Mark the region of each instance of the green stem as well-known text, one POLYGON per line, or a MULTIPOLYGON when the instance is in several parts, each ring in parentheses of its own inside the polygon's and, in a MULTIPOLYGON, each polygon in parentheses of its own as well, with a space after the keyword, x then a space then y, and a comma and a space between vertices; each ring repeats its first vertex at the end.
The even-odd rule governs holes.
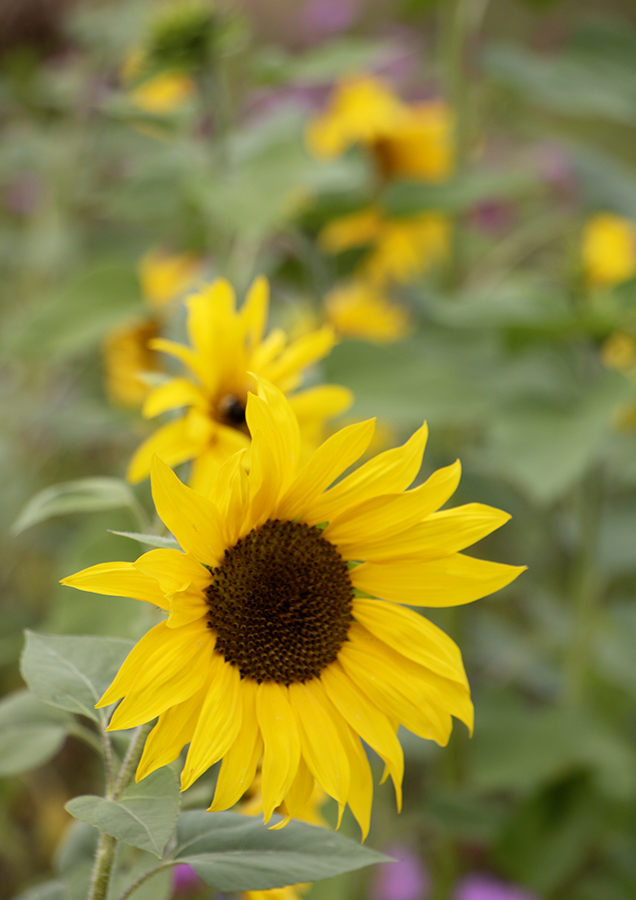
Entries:
POLYGON ((179 864, 178 861, 168 861, 149 870, 132 883, 116 900, 126 900, 144 883, 159 872, 179 864))
POLYGON ((576 511, 579 528, 579 545, 573 564, 570 582, 570 597, 573 620, 572 637, 568 647, 565 662, 564 699, 571 703, 579 703, 584 696, 592 647, 592 640, 595 628, 600 588, 597 571, 598 538, 603 499, 602 480, 599 472, 594 472, 579 485, 575 497, 576 511))
POLYGON ((102 756, 106 757, 105 749, 103 743, 94 732, 76 722, 68 727, 68 733, 82 741, 102 756))
MULTIPOLYGON (((105 833, 101 833, 97 847, 89 891, 87 900, 106 900, 116 857, 117 839, 105 833)), ((119 798, 131 781, 142 754, 145 741, 153 723, 149 723, 139 727, 132 738, 115 783, 107 776, 111 783, 107 792, 107 799, 115 800, 119 798)))

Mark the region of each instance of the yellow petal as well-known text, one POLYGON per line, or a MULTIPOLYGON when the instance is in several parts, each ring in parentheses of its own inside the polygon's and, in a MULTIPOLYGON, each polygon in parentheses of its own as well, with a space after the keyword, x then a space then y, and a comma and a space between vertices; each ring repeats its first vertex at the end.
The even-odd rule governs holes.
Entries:
MULTIPOLYGON (((151 720, 173 706, 185 701, 201 688, 204 681, 214 643, 214 637, 204 622, 198 621, 180 628, 170 629, 165 622, 155 628, 163 628, 162 643, 152 653, 148 653, 137 667, 137 672, 121 703, 116 710, 109 725, 109 730, 120 730, 135 727, 151 720)), ((105 703, 102 697, 100 704, 105 703)))
POLYGON ((283 476, 282 489, 293 479, 299 464, 300 450, 300 438, 298 422, 284 394, 270 383, 259 377, 257 381, 258 396, 249 395, 246 410, 246 420, 251 434, 259 430, 266 436, 277 455, 283 476))
POLYGON ((130 483, 135 484, 147 478, 150 473, 152 459, 155 454, 166 463, 171 466, 176 466, 193 458, 199 454, 203 448, 201 441, 193 439, 186 417, 182 417, 160 427, 141 444, 134 453, 129 465, 127 473, 127 478, 130 483))
POLYGON ((207 399, 200 389, 191 381, 185 378, 174 378, 151 391, 144 404, 142 412, 145 418, 152 418, 166 411, 188 406, 197 406, 203 409, 207 409, 207 399))
POLYGON ((354 396, 352 391, 340 385, 324 384, 296 392, 288 398, 291 407, 299 421, 300 426, 317 421, 323 421, 340 415, 350 408, 354 401, 354 396))
POLYGON ((233 546, 240 537, 241 528, 247 512, 249 500, 249 481, 244 465, 245 451, 240 451, 231 457, 221 466, 213 483, 210 493, 210 498, 218 508, 223 525, 224 535, 227 546, 233 546))
POLYGON ((150 341, 148 345, 151 349, 166 353, 178 359, 188 367, 198 377, 200 364, 197 355, 191 348, 173 341, 162 338, 156 338, 150 341))
POLYGON ((252 354, 250 363, 251 371, 261 374, 266 366, 280 353, 281 353, 287 342, 287 335, 282 329, 278 328, 272 330, 268 335, 254 350, 252 354))
POLYGON ((300 725, 301 752, 310 770, 321 787, 341 804, 345 805, 349 793, 350 781, 349 760, 338 733, 337 727, 329 710, 331 706, 318 679, 314 679, 305 683, 293 683, 288 687, 291 703, 300 725))
POLYGON ((272 682, 264 682, 259 685, 256 697, 256 712, 264 744, 262 775, 262 792, 265 823, 268 822, 275 808, 279 806, 294 781, 298 767, 300 756, 300 741, 297 722, 289 702, 288 690, 285 686, 272 682))
POLYGON ((330 326, 326 326, 316 331, 304 335, 291 343, 289 347, 281 353, 278 359, 269 363, 261 369, 260 374, 269 381, 275 384, 294 375, 327 355, 336 343, 335 333, 330 326))
POLYGON ((308 803, 313 793, 315 785, 315 780, 308 767, 304 759, 301 754, 299 761, 297 772, 293 781, 285 795, 284 804, 289 817, 298 819, 308 803))
POLYGON ((249 679, 243 679, 240 684, 240 695, 243 709, 241 730, 236 739, 223 758, 217 781, 213 802, 208 811, 220 811, 228 809, 236 803, 253 782, 263 749, 263 742, 258 724, 255 705, 257 684, 249 679))
POLYGON ((214 653, 209 670, 209 685, 207 693, 181 776, 181 787, 184 791, 205 771, 216 762, 221 759, 234 743, 241 730, 243 707, 240 694, 241 688, 239 669, 227 663, 221 655, 214 653))
POLYGON ((343 669, 340 663, 336 661, 325 669, 321 675, 321 680, 332 703, 352 728, 368 745, 372 747, 385 762, 391 774, 397 797, 398 809, 401 809, 401 790, 404 767, 403 750, 394 730, 385 714, 374 705, 360 690, 343 669))
POLYGON ((467 681, 459 649, 453 640, 429 620, 411 610, 398 605, 370 599, 356 598, 353 604, 353 615, 367 630, 398 652, 419 664, 444 677, 467 686, 467 681))
POLYGON ((160 715, 157 723, 146 739, 143 754, 136 772, 136 781, 138 782, 157 769, 169 764, 178 758, 184 746, 190 742, 196 726, 205 694, 205 686, 187 700, 170 708, 160 715))
POLYGON ((250 444, 250 438, 241 431, 215 423, 214 435, 206 447, 193 462, 189 480, 190 487, 198 493, 208 496, 225 462, 236 453, 246 450, 250 444))
POLYGON ((169 609, 167 599, 157 580, 138 570, 132 562, 112 562, 99 564, 85 569, 75 574, 62 579, 60 583, 85 591, 114 596, 128 597, 151 603, 165 610, 169 609))
POLYGON ((334 516, 377 495, 403 491, 409 486, 419 471, 428 433, 426 423, 402 446, 386 451, 371 459, 316 500, 308 512, 312 522, 316 524, 330 520, 334 516))
POLYGON ((112 683, 97 703, 95 708, 101 708, 111 705, 123 697, 130 689, 137 675, 145 664, 146 659, 152 657, 155 653, 165 651, 166 625, 163 621, 149 630, 133 647, 121 666, 112 683))
POLYGON ((499 590, 515 579, 526 567, 516 567, 477 559, 460 554, 453 554, 440 559, 423 562, 396 562, 364 563, 351 571, 350 575, 353 586, 375 597, 409 605, 439 607, 460 605, 471 602, 499 590))
POLYGON ((373 795, 373 782, 368 759, 358 736, 354 733, 345 720, 336 714, 333 720, 338 724, 339 736, 349 761, 350 773, 350 784, 347 802, 360 827, 363 842, 366 838, 369 830, 373 795))
POLYGON ((330 437, 317 449, 289 487, 281 501, 277 511, 278 516, 290 519, 304 516, 308 504, 328 487, 351 465, 365 452, 373 436, 376 421, 372 419, 365 422, 353 424, 342 429, 330 437))
POLYGON ((269 283, 265 277, 261 276, 254 280, 248 292, 244 303, 240 311, 240 317, 244 325, 246 341, 249 349, 255 348, 262 340, 268 316, 269 302, 269 283))
POLYGON ((167 594, 184 589, 184 585, 191 585, 202 592, 209 585, 211 580, 209 571, 192 556, 175 549, 155 549, 144 554, 133 564, 135 568, 159 582, 162 591, 167 594))
POLYGON ((162 520, 186 552, 190 553, 201 562, 213 566, 218 565, 224 554, 225 547, 223 539, 220 517, 214 505, 206 498, 196 493, 183 484, 167 465, 156 456, 153 459, 151 477, 153 497, 157 511, 162 520))
POLYGON ((196 351, 197 373, 204 384, 209 395, 215 394, 220 387, 238 371, 245 371, 245 353, 239 320, 236 315, 234 290, 227 280, 220 278, 187 300, 188 314, 187 326, 190 342, 196 351))

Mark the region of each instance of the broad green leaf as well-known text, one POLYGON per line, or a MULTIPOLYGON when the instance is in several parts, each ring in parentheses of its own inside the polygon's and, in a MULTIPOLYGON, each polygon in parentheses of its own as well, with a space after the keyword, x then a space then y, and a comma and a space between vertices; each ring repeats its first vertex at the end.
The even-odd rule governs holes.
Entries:
POLYGON ((445 184, 428 184, 404 182, 397 182, 388 187, 381 196, 380 203, 391 216, 405 216, 432 209, 452 213, 461 212, 485 200, 516 198, 531 191, 536 187, 536 180, 527 173, 506 172, 499 174, 474 173, 463 176, 445 184))
POLYGON ((385 856, 327 829, 293 821, 280 831, 270 831, 259 818, 232 813, 212 813, 194 811, 181 814, 177 824, 177 845, 173 855, 176 860, 190 864, 207 884, 222 891, 264 890, 296 883, 315 881, 387 860, 385 856))
POLYGON ((91 795, 77 797, 67 803, 65 808, 71 815, 120 840, 160 857, 173 830, 179 814, 179 790, 177 776, 170 768, 165 767, 156 771, 124 792, 117 801, 91 795))
POLYGON ((117 531, 109 529, 110 533, 131 539, 143 544, 160 548, 180 549, 179 544, 172 538, 164 536, 138 533, 117 531))
POLYGON ((357 37, 343 37, 323 44, 303 54, 290 55, 277 47, 267 47, 255 54, 252 64, 253 73, 258 79, 269 82, 289 82, 322 83, 331 81, 351 73, 367 70, 378 57, 387 53, 387 44, 357 37))
POLYGON ((21 660, 22 676, 35 696, 53 706, 86 716, 102 724, 107 716, 103 710, 95 710, 95 705, 113 679, 133 644, 129 641, 110 638, 42 635, 27 631, 25 648, 21 660))
POLYGON ((12 528, 12 532, 17 535, 31 526, 55 516, 79 512, 89 512, 101 510, 135 506, 137 502, 130 487, 120 479, 108 477, 91 477, 60 483, 46 488, 31 498, 19 515, 12 528))
POLYGON ((73 721, 71 716, 40 701, 24 688, 0 700, 0 776, 12 775, 42 765, 57 753, 66 739, 68 725, 73 721))

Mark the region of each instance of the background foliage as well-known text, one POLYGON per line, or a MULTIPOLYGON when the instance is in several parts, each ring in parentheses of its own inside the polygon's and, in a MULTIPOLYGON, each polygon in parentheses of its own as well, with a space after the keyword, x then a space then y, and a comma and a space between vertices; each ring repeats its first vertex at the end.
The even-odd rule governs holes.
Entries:
MULTIPOLYGON (((148 429, 136 411, 110 405, 104 392, 100 348, 108 331, 146 312, 136 268, 142 255, 157 245, 201 256, 207 275, 226 274, 242 293, 257 272, 272 279, 275 321, 297 330, 323 316, 322 298, 357 262, 356 252, 328 256, 315 240, 324 223, 370 200, 369 160, 357 149, 328 164, 310 157, 302 136, 307 120, 324 105, 332 83, 352 71, 370 70, 390 80, 404 98, 444 97, 458 117, 457 173, 446 186, 390 186, 381 200, 391 216, 441 209, 453 220, 453 246, 448 263, 394 291, 416 325, 405 340, 391 345, 344 339, 313 377, 346 384, 356 392, 352 418, 378 415, 392 443, 427 419, 432 433, 422 476, 460 456, 464 473, 457 502, 484 501, 512 512, 513 521, 478 549, 486 557, 530 567, 509 589, 475 605, 432 615, 462 646, 476 701, 476 730, 471 741, 459 725, 445 751, 404 734, 407 765, 404 813, 397 818, 389 785, 379 788, 369 846, 409 848, 430 871, 432 900, 450 897, 465 873, 484 871, 550 900, 628 900, 636 894, 636 745, 636 608, 636 382, 628 367, 608 365, 602 350, 614 333, 636 333, 636 279, 600 288, 588 284, 582 262, 582 232, 588 216, 607 211, 636 221, 636 22, 632 3, 552 0, 410 0, 404 3, 256 2, 218 6, 212 43, 199 51, 195 94, 173 114, 155 114, 137 106, 121 72, 130 51, 146 42, 159 5, 146 0, 6 5, 0 64, 0 206, 2 427, 0 434, 2 497, 0 680, 6 699, 0 708, 0 875, 0 898, 10 898, 63 868, 90 843, 90 831, 69 833, 68 799, 95 791, 98 769, 71 713, 95 716, 90 695, 84 708, 47 708, 46 722, 22 687, 18 666, 25 628, 50 634, 109 635, 116 655, 151 624, 135 600, 78 596, 57 584, 59 577, 106 559, 132 559, 138 547, 113 531, 148 531, 148 487, 128 488, 121 482, 129 456, 148 429), (25 509, 30 498, 51 485, 91 477, 92 483, 53 490, 25 509)), ((314 900, 379 896, 377 870, 316 884, 314 900)), ((170 895, 168 878, 154 883, 153 897, 170 895)), ((168 327, 179 336, 184 318, 177 309, 168 327)), ((141 850, 152 853, 160 837, 150 835, 141 850)))

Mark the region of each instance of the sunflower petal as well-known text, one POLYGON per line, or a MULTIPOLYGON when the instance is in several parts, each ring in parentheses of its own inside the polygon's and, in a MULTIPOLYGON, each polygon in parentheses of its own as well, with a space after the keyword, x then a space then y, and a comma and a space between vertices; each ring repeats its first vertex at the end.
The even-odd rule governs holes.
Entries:
POLYGON ((153 499, 159 516, 186 552, 190 553, 202 563, 214 566, 223 558, 225 547, 222 532, 222 524, 216 507, 205 497, 196 493, 181 482, 174 472, 161 460, 155 455, 152 465, 151 478, 153 499))
POLYGON ((257 683, 245 678, 240 685, 240 693, 243 709, 241 730, 236 739, 223 758, 217 781, 213 802, 208 811, 220 811, 228 809, 236 803, 253 782, 263 749, 263 742, 257 720, 255 707, 257 683))
POLYGON ((100 563, 61 580, 61 584, 85 591, 113 596, 129 597, 151 603, 165 610, 169 609, 169 604, 164 592, 155 578, 137 569, 134 563, 126 562, 100 563))
POLYGON ((297 722, 291 707, 287 688, 283 685, 272 682, 264 682, 259 685, 256 697, 256 713, 264 744, 262 775, 262 791, 264 814, 264 821, 268 822, 275 808, 279 806, 294 781, 300 760, 300 741, 297 722))
POLYGON ((291 407, 300 422, 301 426, 308 422, 323 421, 340 415, 350 408, 354 401, 354 396, 351 390, 343 386, 332 384, 322 384, 295 393, 288 398, 291 407))
POLYGON ((334 330, 329 325, 305 335, 292 342, 280 355, 278 359, 267 364, 261 369, 260 374, 269 381, 275 384, 295 375, 310 365, 326 356, 337 342, 334 330))
POLYGON ((157 769, 169 764, 178 758, 184 746, 190 742, 195 729, 205 695, 205 686, 183 702, 171 707, 160 715, 157 723, 150 733, 146 740, 143 753, 135 775, 137 783, 157 769))
POLYGON ((195 406, 205 409, 207 405, 207 400, 199 388, 191 381, 185 378, 174 378, 151 391, 144 403, 142 413, 145 418, 152 418, 167 411, 189 406, 195 406))
POLYGON ((268 316, 269 302, 269 283, 265 277, 261 276, 253 281, 239 314, 244 326, 247 344, 249 349, 257 347, 263 337, 268 316))
POLYGON ((176 466, 197 456, 203 449, 203 443, 192 436, 188 421, 184 416, 160 427, 139 446, 133 455, 128 467, 127 478, 130 483, 135 484, 147 478, 150 474, 152 458, 155 454, 170 466, 176 466))
POLYGON ((395 565, 390 562, 366 563, 355 567, 350 574, 352 584, 357 588, 373 596, 399 603, 410 605, 437 607, 463 605, 500 590, 525 570, 525 566, 517 567, 482 560, 456 553, 437 560, 418 562, 406 561, 395 565))
POLYGON ((202 592, 210 583, 210 572, 192 556, 175 549, 155 549, 144 554, 133 564, 136 569, 157 581, 165 595, 184 589, 184 585, 191 585, 202 592))
POLYGON ((207 693, 181 776, 181 789, 185 790, 206 770, 225 755, 238 737, 241 728, 243 710, 240 693, 240 671, 234 666, 227 664, 222 656, 215 653, 209 668, 207 693))

